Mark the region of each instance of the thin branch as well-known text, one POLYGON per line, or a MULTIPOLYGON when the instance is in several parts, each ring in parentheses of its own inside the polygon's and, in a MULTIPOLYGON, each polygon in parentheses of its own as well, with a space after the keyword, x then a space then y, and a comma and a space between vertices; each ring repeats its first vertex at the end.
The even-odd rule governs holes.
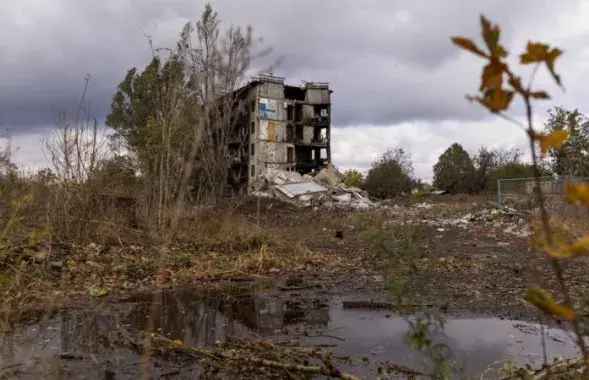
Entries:
MULTIPOLYGON (((534 175, 537 198, 541 216, 541 220, 546 241, 549 246, 553 245, 552 233, 552 229, 550 225, 549 218, 544 202, 540 179, 541 174, 539 168, 535 141, 533 138, 534 134, 532 109, 530 96, 522 94, 526 107, 526 114, 528 125, 528 132, 532 157, 534 175)), ((549 259, 565 301, 565 306, 572 308, 573 304, 564 276, 559 260, 550 255, 549 259)), ((577 343, 586 362, 589 362, 589 354, 582 334, 580 325, 577 318, 573 318, 571 322, 577 338, 577 343)))

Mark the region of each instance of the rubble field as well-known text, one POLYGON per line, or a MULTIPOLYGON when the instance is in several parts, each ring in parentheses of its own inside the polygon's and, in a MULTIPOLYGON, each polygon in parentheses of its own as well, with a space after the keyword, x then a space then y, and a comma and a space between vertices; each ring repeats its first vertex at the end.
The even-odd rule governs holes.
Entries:
MULTIPOLYGON (((522 300, 526 283, 535 282, 559 297, 558 287, 547 259, 542 253, 530 248, 533 226, 538 220, 538 212, 519 207, 526 202, 510 200, 502 207, 498 207, 493 196, 465 196, 439 195, 423 198, 409 196, 383 202, 372 201, 361 191, 347 188, 341 182, 324 186, 328 190, 306 197, 299 195, 290 197, 282 191, 284 184, 298 184, 298 176, 293 183, 282 172, 266 173, 273 183, 284 183, 266 189, 261 208, 262 224, 275 235, 296 245, 303 245, 313 252, 329 252, 340 257, 340 264, 337 268, 329 267, 319 275, 331 284, 334 291, 347 294, 352 298, 380 301, 387 298, 387 276, 395 276, 395 259, 382 257, 375 251, 371 233, 378 226, 388 234, 401 237, 413 233, 413 247, 421 256, 418 267, 420 273, 415 285, 423 296, 422 303, 440 305, 450 314, 481 314, 534 320, 540 316, 536 310, 522 300), (297 204, 287 212, 279 212, 276 204, 293 204, 297 204), (343 201, 341 194, 349 194, 343 201)), ((584 275, 589 262, 585 257, 562 262, 572 292, 585 292, 589 285, 584 275)), ((575 222, 586 226, 589 219, 582 210, 561 207, 562 201, 554 200, 551 208, 556 229, 569 230, 562 218, 575 214, 575 222)), ((311 270, 307 275, 316 280, 318 275, 311 270)), ((256 208, 253 203, 249 209, 253 214, 256 208)), ((318 180, 308 178, 306 182, 318 180)))
MULTIPOLYGON (((517 326, 529 330, 529 345, 537 344, 537 325, 526 325, 541 320, 541 314, 521 299, 527 282, 536 282, 559 298, 558 288, 546 257, 528 246, 537 214, 511 199, 498 208, 493 197, 440 195, 424 197, 406 196, 381 202, 370 199, 363 191, 345 186, 330 169, 311 178, 286 172, 266 171, 260 192, 235 206, 232 211, 246 222, 228 229, 246 228, 264 231, 265 241, 253 242, 226 240, 225 245, 214 244, 204 249, 196 244, 171 246, 170 262, 164 273, 155 274, 150 251, 138 246, 101 247, 93 244, 68 257, 60 267, 64 287, 54 294, 45 282, 43 292, 61 300, 59 315, 51 312, 30 319, 42 323, 29 325, 22 336, 45 334, 27 343, 13 343, 20 354, 3 369, 31 375, 20 378, 46 378, 47 368, 34 363, 22 352, 43 353, 59 371, 97 374, 106 378, 138 378, 144 370, 163 378, 187 378, 195 375, 183 363, 197 355, 225 359, 213 364, 225 366, 227 361, 239 363, 238 373, 261 362, 251 354, 264 355, 266 367, 258 368, 265 374, 268 366, 292 375, 292 369, 325 373, 322 367, 308 366, 308 355, 335 360, 329 350, 358 359, 355 340, 382 321, 392 330, 375 333, 365 343, 372 354, 371 369, 359 369, 358 365, 344 361, 337 365, 363 378, 376 378, 375 368, 386 368, 373 360, 397 360, 388 364, 392 371, 411 376, 418 365, 399 356, 405 346, 402 335, 390 335, 395 331, 406 331, 390 291, 394 281, 406 273, 405 255, 416 257, 417 267, 409 282, 413 294, 411 304, 418 309, 437 307, 454 322, 454 331, 462 332, 461 323, 479 323, 477 331, 488 331, 483 340, 498 337, 494 325, 506 336, 521 334, 517 326), (150 360, 145 368, 136 364, 141 362, 142 333, 156 329, 153 342, 167 357, 150 360), (228 341, 235 346, 207 348, 223 336, 208 334, 214 330, 249 340, 228 341), (387 334, 391 351, 382 351, 382 336, 387 334), (248 291, 220 290, 227 286, 248 286, 248 291), (389 239, 385 254, 376 232, 389 239), (55 342, 68 340, 81 344, 64 348, 55 342), (81 345, 99 346, 98 354, 81 345), (169 354, 178 355, 177 361, 169 362, 169 354), (238 320, 228 325, 227 318, 238 320), (119 361, 123 352, 127 359, 119 361)), ((576 295, 587 291, 587 258, 563 261, 567 283, 576 295)), ((555 200, 550 206, 559 228, 574 233, 568 218, 574 214, 573 227, 587 222, 583 210, 564 208, 555 200)), ((478 371, 507 354, 481 346, 468 352, 488 359, 469 365, 478 371)), ((462 338, 469 348, 475 338, 469 335, 462 338)), ((574 350, 574 343, 563 344, 563 350, 574 350)), ((56 258, 46 257, 49 266, 56 258)))

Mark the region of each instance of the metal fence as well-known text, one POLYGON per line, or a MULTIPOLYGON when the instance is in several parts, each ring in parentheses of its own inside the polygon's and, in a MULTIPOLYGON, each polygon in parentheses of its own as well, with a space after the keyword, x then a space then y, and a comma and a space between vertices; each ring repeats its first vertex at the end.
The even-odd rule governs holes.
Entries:
MULTIPOLYGON (((527 197, 533 196, 536 192, 536 185, 535 180, 532 176, 527 178, 516 178, 500 179, 497 181, 498 201, 498 205, 501 207, 506 196, 527 197)), ((550 176, 545 177, 540 177, 540 186, 543 195, 562 195, 564 192, 564 182, 568 179, 577 182, 589 182, 589 178, 570 176, 566 176, 557 178, 550 176)))

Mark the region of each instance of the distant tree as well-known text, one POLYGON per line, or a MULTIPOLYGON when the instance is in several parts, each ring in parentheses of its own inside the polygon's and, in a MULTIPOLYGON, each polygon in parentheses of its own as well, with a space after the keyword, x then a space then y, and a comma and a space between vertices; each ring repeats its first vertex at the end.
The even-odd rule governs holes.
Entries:
POLYGON ((549 149, 548 154, 552 171, 556 174, 561 175, 570 175, 584 177, 589 177, 589 119, 576 109, 574 110, 567 110, 557 106, 556 108, 549 110, 549 118, 545 125, 545 132, 551 132, 559 129, 563 129, 569 131, 569 137, 559 150, 554 148, 549 149))
POLYGON ((444 190, 450 193, 472 193, 476 188, 475 174, 476 170, 472 160, 470 156, 459 143, 453 143, 439 158, 438 162, 433 166, 434 176, 434 186, 440 190, 444 190))
POLYGON ((401 148, 393 149, 389 149, 381 156, 373 162, 364 182, 364 189, 371 195, 380 199, 384 199, 400 195, 403 193, 409 193, 415 183, 413 176, 413 167, 410 155, 401 148))
POLYGON ((122 155, 117 155, 107 159, 103 159, 98 162, 91 178, 92 181, 105 192, 109 192, 113 194, 121 195, 128 192, 135 193, 138 189, 139 179, 136 174, 137 172, 136 164, 131 157, 122 155))
POLYGON ((472 159, 475 169, 475 175, 473 179, 473 191, 476 192, 484 191, 489 189, 489 176, 495 169, 503 165, 520 162, 522 154, 517 148, 507 149, 502 148, 490 149, 482 146, 477 153, 472 159))
MULTIPOLYGON (((130 69, 123 80, 118 86, 112 101, 110 111, 106 119, 106 125, 112 128, 115 132, 112 138, 138 157, 145 170, 153 172, 155 163, 154 155, 161 149, 159 145, 161 140, 161 123, 155 122, 165 116, 169 116, 169 110, 163 108, 169 104, 168 108, 184 107, 183 102, 191 99, 183 99, 179 94, 186 92, 184 71, 185 67, 184 63, 176 57, 166 60, 156 55, 141 73, 135 68, 130 69)), ((188 123, 174 123, 182 128, 174 128, 168 136, 177 147, 184 145, 192 131, 188 128, 188 123)), ((189 113, 183 113, 183 119, 193 116, 189 113)))
POLYGON ((344 172, 345 180, 346 185, 351 186, 358 187, 362 187, 364 179, 362 173, 360 172, 356 169, 349 169, 344 172))
POLYGON ((526 178, 530 178, 534 176, 534 172, 532 164, 513 162, 499 166, 492 171, 489 175, 488 182, 488 188, 491 190, 497 190, 497 181, 500 179, 509 179, 526 178))
POLYGON ((57 175, 49 168, 44 168, 38 170, 34 177, 35 180, 47 185, 50 185, 56 183, 58 179, 57 175))

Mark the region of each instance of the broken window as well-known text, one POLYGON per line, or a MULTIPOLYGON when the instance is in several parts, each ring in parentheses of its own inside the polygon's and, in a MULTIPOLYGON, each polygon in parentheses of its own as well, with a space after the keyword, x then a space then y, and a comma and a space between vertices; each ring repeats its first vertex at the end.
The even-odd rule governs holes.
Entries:
POLYGON ((324 105, 315 105, 313 111, 313 119, 316 121, 320 122, 324 122, 328 121, 329 112, 328 108, 324 105))
POLYGON ((255 134, 255 123, 253 120, 250 124, 250 132, 251 134, 255 134))
POLYGON ((321 132, 319 128, 314 128, 313 131, 313 142, 320 142, 321 140, 320 136, 321 132))
POLYGON ((301 104, 295 104, 294 113, 294 120, 297 121, 302 121, 303 119, 303 105, 301 104))
POLYGON ((327 150, 326 148, 322 148, 320 151, 320 158, 323 159, 327 158, 327 150))
POLYGON ((304 130, 303 126, 299 125, 296 126, 295 134, 295 138, 300 141, 302 141, 304 137, 304 130))
POLYGON ((250 101, 250 111, 251 113, 255 113, 256 105, 256 100, 254 99, 250 101))
POLYGON ((251 156, 254 156, 255 154, 255 144, 251 144, 250 147, 250 152, 251 156))
POLYGON ((294 147, 287 147, 287 162, 289 163, 293 163, 294 161, 294 147))
POLYGON ((251 173, 250 173, 253 178, 255 175, 255 165, 251 165, 251 173))

